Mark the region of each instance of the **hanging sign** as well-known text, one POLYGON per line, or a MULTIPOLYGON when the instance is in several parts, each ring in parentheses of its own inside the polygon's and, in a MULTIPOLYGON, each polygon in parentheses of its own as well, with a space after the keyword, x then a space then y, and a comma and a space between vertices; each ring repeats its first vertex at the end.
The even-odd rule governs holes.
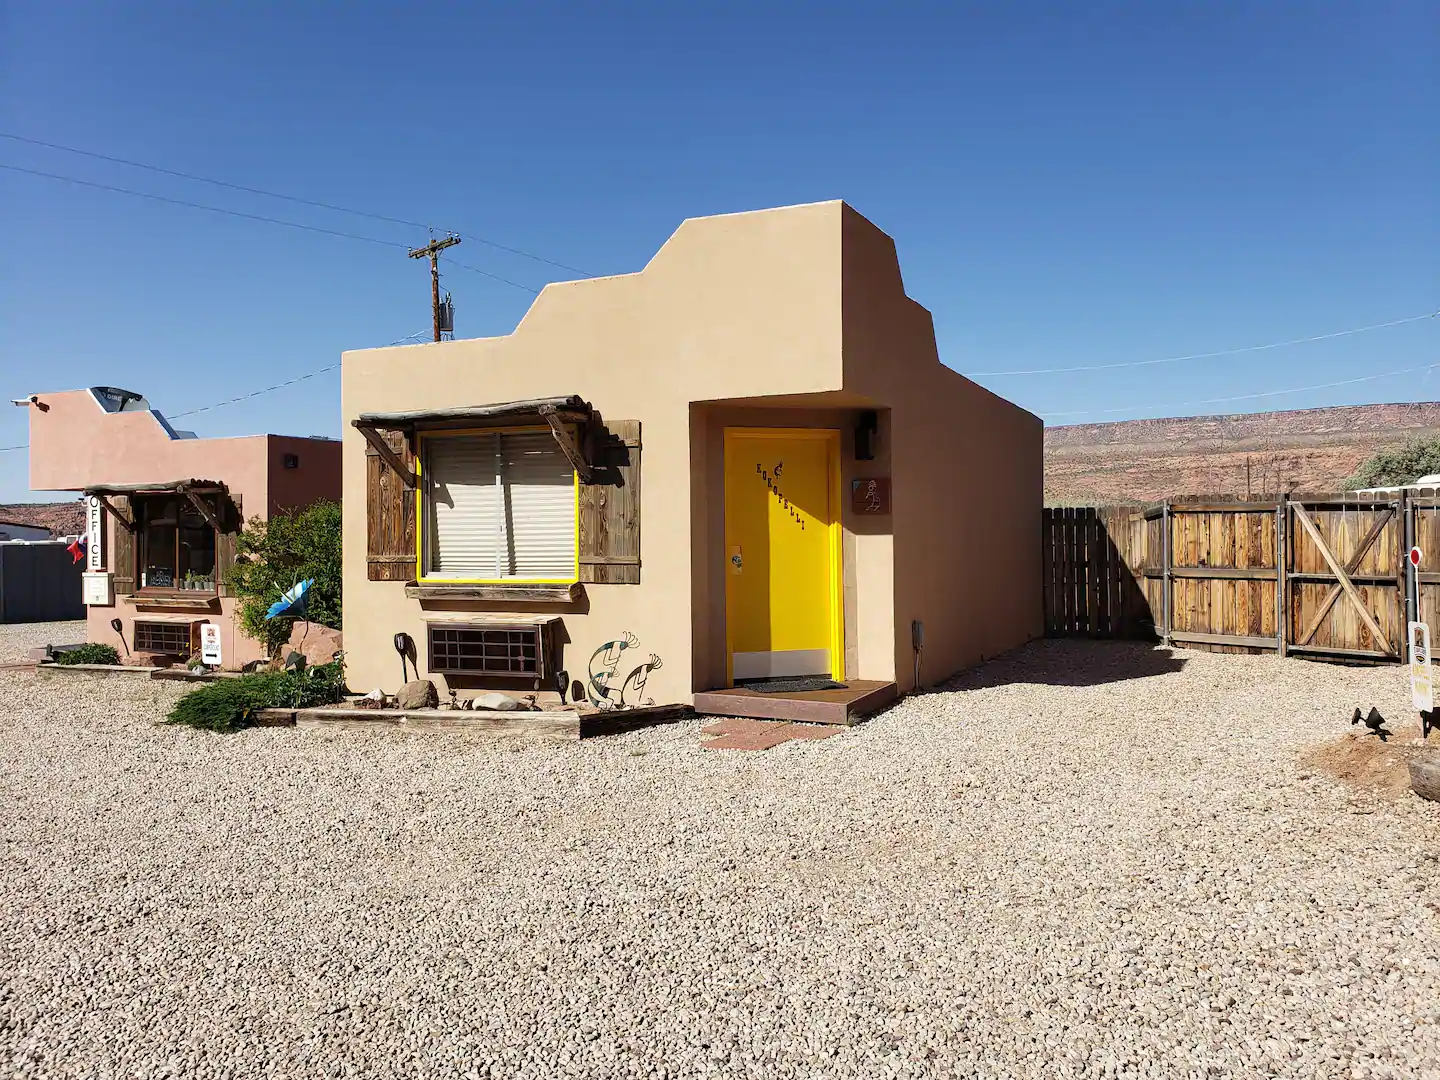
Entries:
POLYGON ((1428 625, 1422 622, 1410 622, 1409 627, 1410 659, 1410 676, 1413 704, 1417 711, 1429 713, 1433 710, 1432 674, 1430 660, 1430 643, 1428 625))
POLYGON ((222 665, 222 652, 220 628, 219 624, 207 622, 200 625, 201 655, 201 662, 208 667, 218 667, 222 665))
POLYGON ((87 538, 86 569, 93 573, 102 571, 104 567, 103 549, 104 545, 104 523, 101 499, 97 496, 90 496, 87 500, 87 538))

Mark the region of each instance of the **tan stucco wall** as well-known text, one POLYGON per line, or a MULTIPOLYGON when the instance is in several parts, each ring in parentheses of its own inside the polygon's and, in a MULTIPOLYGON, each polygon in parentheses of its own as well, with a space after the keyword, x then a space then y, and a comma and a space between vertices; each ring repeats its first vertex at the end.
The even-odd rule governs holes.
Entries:
POLYGON ((1040 546, 1043 493, 1043 425, 1039 418, 988 392, 939 363, 930 312, 906 296, 893 241, 848 206, 842 219, 845 242, 845 383, 848 390, 888 403, 891 408, 889 447, 893 459, 895 654, 901 689, 913 684, 912 620, 925 623, 920 683, 927 686, 1043 633, 1040 546))
MULTIPOLYGON (((30 484, 36 490, 82 490, 88 486, 171 482, 190 478, 224 482, 246 520, 308 505, 319 498, 340 499, 340 443, 327 440, 266 435, 213 439, 173 439, 150 412, 107 413, 87 390, 40 393, 30 407, 30 484), (283 470, 283 453, 297 453, 301 459, 299 470, 283 470)), ((137 611, 133 602, 118 596, 112 606, 91 606, 86 614, 89 640, 118 645, 109 621, 118 616, 124 624, 125 640, 133 644, 134 619, 213 621, 220 625, 226 667, 238 667, 263 655, 262 645, 240 633, 233 618, 235 600, 220 597, 220 612, 194 615, 174 610, 137 611)), ((112 573, 117 523, 106 513, 105 561, 112 573)))
MULTIPOLYGON (((923 616, 930 634, 926 671, 1023 641, 1038 622, 1039 421, 940 367, 925 312, 905 298, 889 238, 839 202, 685 221, 640 274, 547 286, 513 334, 506 337, 352 352, 343 357, 346 650, 354 688, 394 688, 401 675, 391 636, 403 630, 424 646, 427 609, 405 596, 403 582, 370 582, 366 576, 365 442, 347 423, 362 413, 430 409, 578 393, 609 419, 642 422, 642 584, 584 586, 585 600, 560 613, 570 638, 563 660, 572 680, 583 679, 593 650, 628 631, 639 638, 637 662, 654 651, 665 665, 651 674, 647 692, 658 701, 686 701, 694 691, 724 683, 724 632, 722 432, 725 425, 838 427, 843 432, 845 477, 894 474, 896 513, 892 518, 845 519, 847 675, 910 682, 909 619, 923 616), (995 538, 975 541, 966 530, 956 552, 945 547, 959 508, 925 508, 931 489, 950 500, 960 493, 954 477, 998 456, 1017 461, 1016 507, 1033 496, 1034 528, 1023 539, 1024 511, 997 517, 995 538), (946 560, 986 556, 996 547, 1035 549, 1034 617, 975 612, 973 604, 1028 604, 1029 586, 1003 597, 978 582, 1000 566, 941 572, 942 598, 927 597, 916 583, 924 568, 898 570, 901 528, 914 530, 904 547, 911 558, 946 560), (855 463, 850 447, 855 409, 881 411, 880 461, 855 463), (923 428, 892 435, 901 420, 923 428)), ((446 604, 453 611, 517 611, 516 605, 446 604)))

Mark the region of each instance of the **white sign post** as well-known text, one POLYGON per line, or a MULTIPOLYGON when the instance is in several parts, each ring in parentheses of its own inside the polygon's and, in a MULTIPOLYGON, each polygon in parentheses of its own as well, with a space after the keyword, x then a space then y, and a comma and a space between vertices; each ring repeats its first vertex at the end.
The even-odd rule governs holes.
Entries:
POLYGON ((1410 676, 1413 706, 1419 711, 1428 713, 1433 710, 1433 693, 1428 625, 1422 622, 1410 622, 1409 627, 1410 661, 1410 676))
POLYGON ((201 662, 208 667, 220 667, 222 663, 222 652, 220 628, 218 624, 207 622, 200 625, 201 647, 201 662))
POLYGON ((104 523, 101 499, 97 496, 90 496, 87 500, 87 552, 86 569, 93 574, 104 570, 104 523))

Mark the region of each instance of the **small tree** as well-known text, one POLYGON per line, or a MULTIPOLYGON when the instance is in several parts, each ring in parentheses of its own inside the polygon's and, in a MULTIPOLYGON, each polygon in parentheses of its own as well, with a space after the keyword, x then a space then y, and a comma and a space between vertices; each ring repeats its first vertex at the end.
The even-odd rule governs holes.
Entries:
POLYGON ((1440 435, 1422 439, 1411 439, 1399 448, 1378 452, 1362 464, 1353 477, 1345 482, 1348 490, 1409 484, 1423 476, 1440 472, 1440 435))
POLYGON ((270 652, 288 640, 295 618, 286 616, 266 621, 266 610, 299 580, 314 579, 308 594, 308 616, 311 621, 337 629, 341 627, 342 533, 341 506, 333 501, 320 501, 300 511, 276 515, 266 520, 252 518, 237 537, 237 560, 226 580, 240 601, 238 611, 243 632, 264 644, 270 652))

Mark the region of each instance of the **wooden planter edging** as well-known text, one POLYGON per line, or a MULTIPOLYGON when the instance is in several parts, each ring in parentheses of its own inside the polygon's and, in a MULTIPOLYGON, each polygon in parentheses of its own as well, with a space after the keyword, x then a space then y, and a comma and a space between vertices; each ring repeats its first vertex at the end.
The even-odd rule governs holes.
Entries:
POLYGON ((51 661, 44 661, 34 664, 35 670, 42 672, 78 673, 96 675, 135 675, 154 680, 168 681, 203 682, 239 677, 242 673, 228 671, 195 673, 183 668, 159 668, 127 665, 61 664, 51 661))
POLYGON ((613 734, 686 719, 694 715, 691 706, 672 705, 608 712, 555 711, 551 712, 507 711, 361 709, 349 708, 267 709, 255 714, 256 726, 289 726, 309 730, 374 730, 380 727, 407 731, 531 738, 567 742, 613 734))

